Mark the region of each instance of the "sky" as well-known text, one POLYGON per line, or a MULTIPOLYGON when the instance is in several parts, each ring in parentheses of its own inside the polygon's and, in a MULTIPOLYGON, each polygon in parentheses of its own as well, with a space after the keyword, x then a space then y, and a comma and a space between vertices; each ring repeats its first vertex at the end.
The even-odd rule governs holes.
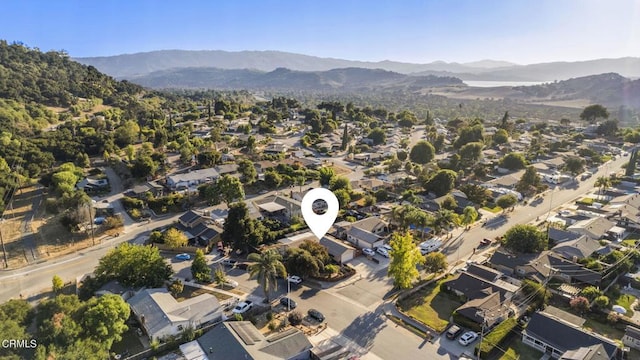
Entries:
POLYGON ((631 56, 640 57, 640 0, 396 0, 288 0, 180 0, 81 0, 10 0, 2 2, 3 15, 0 24, 0 38, 12 42, 17 41, 44 51, 65 50, 73 57, 106 56, 166 49, 239 51, 244 50, 276 50, 316 56, 367 61, 389 60, 416 63, 439 61, 462 63, 486 59, 501 60, 522 64, 557 61, 571 61, 631 56))

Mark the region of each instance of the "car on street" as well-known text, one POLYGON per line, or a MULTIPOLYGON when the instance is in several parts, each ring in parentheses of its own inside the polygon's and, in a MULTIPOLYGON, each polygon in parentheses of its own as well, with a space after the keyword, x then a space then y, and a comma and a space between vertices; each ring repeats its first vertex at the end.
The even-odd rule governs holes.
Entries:
POLYGON ((487 238, 485 238, 481 240, 479 246, 482 247, 490 245, 492 242, 492 240, 487 238))
POLYGON ((378 247, 376 251, 376 252, 384 257, 388 258, 389 257, 389 253, 388 252, 385 248, 381 247, 378 247))
POLYGON ((314 309, 310 309, 307 313, 309 317, 314 319, 318 321, 319 322, 323 322, 325 319, 324 315, 319 311, 314 309))
POLYGON ((299 276, 295 275, 291 275, 287 277, 287 281, 290 283, 296 284, 300 284, 303 280, 299 276))
POLYGON ((373 249, 367 248, 365 248, 362 250, 365 255, 368 256, 375 256, 375 251, 373 249))
POLYGON ((478 337, 478 333, 470 331, 463 334, 458 341, 461 345, 466 346, 470 344, 475 341, 478 337))
POLYGON ((389 244, 385 244, 381 247, 384 248, 388 252, 392 250, 391 246, 389 244))
POLYGON ((222 264, 226 266, 233 267, 237 265, 238 261, 233 259, 227 258, 226 258, 222 260, 222 264))
POLYGON ((294 309, 297 307, 297 303, 294 300, 287 297, 282 297, 279 302, 282 305, 286 308, 290 309, 294 309))
POLYGON ((191 256, 189 254, 185 253, 180 253, 182 254, 178 254, 174 257, 178 260, 184 261, 186 260, 190 260, 191 258, 191 256))
POLYGON ((235 314, 242 314, 250 310, 253 306, 253 305, 252 301, 242 301, 244 302, 239 302, 236 306, 232 311, 235 314))
POLYGON ((448 329, 446 333, 446 337, 451 340, 455 339, 457 337, 461 334, 463 330, 458 326, 454 324, 448 329))

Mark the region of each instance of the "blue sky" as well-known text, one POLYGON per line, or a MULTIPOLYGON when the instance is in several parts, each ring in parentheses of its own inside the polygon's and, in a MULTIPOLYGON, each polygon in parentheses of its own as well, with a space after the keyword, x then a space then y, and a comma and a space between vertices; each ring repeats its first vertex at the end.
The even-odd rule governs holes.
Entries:
POLYGON ((571 61, 609 57, 640 56, 640 0, 433 0, 381 1, 319 0, 207 1, 131 0, 125 1, 113 0, 51 1, 10 0, 2 2, 3 14, 0 24, 0 38, 10 41, 19 41, 42 50, 67 50, 73 57, 113 55, 165 49, 214 50, 278 50, 318 56, 371 61, 389 60, 422 63, 438 60, 464 62, 486 59, 506 60, 522 64, 553 61, 571 61))

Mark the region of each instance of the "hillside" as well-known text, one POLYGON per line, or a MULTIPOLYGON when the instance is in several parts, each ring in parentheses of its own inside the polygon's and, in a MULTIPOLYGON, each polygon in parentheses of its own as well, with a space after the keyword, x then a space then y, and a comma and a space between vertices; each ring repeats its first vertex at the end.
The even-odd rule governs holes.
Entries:
POLYGON ((206 88, 229 89, 271 90, 298 91, 302 90, 313 91, 366 91, 375 88, 401 88, 418 89, 438 86, 463 85, 461 80, 453 77, 419 76, 410 76, 394 72, 377 69, 347 68, 324 71, 306 72, 280 68, 270 72, 263 72, 255 70, 227 70, 216 68, 181 68, 170 70, 159 71, 143 76, 133 77, 131 81, 144 86, 154 88, 206 88))
POLYGON ((526 65, 519 65, 503 61, 485 60, 461 64, 439 61, 423 64, 418 64, 390 61, 370 62, 318 57, 277 51, 245 51, 233 52, 214 50, 208 51, 163 50, 150 52, 102 57, 90 57, 74 59, 81 63, 94 66, 101 71, 117 78, 131 78, 150 74, 154 72, 186 68, 251 69, 266 72, 271 72, 278 68, 285 68, 297 71, 314 72, 342 68, 382 69, 403 74, 451 76, 466 80, 502 81, 551 81, 604 73, 615 72, 627 77, 640 77, 640 58, 603 59, 572 62, 555 62, 526 65))

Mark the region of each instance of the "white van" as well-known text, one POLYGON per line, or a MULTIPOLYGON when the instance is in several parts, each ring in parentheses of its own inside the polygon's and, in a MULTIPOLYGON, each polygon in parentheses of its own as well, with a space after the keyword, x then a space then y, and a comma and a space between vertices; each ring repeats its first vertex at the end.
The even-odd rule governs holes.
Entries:
POLYGON ((437 251, 441 246, 442 246, 443 242, 441 239, 436 237, 425 241, 419 244, 419 248, 422 255, 425 255, 431 252, 437 251))

